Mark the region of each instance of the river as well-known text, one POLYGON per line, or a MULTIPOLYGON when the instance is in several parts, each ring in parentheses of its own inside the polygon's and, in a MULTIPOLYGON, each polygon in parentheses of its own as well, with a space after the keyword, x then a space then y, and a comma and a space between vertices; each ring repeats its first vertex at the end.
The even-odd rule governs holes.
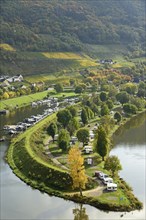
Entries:
MULTIPOLYGON (((145 150, 146 140, 145 136, 146 126, 146 117, 142 115, 128 123, 124 129, 120 129, 117 133, 114 138, 114 147, 110 154, 118 156, 121 162, 123 169, 120 173, 120 176, 124 178, 132 187, 136 196, 144 203, 144 208, 140 211, 134 211, 129 213, 117 212, 107 212, 101 211, 91 206, 87 205, 80 205, 70 201, 66 201, 62 199, 56 197, 52 197, 46 194, 33 189, 24 183, 18 178, 13 173, 4 159, 5 153, 9 145, 9 141, 1 142, 0 145, 0 191, 1 195, 0 206, 0 214, 1 220, 8 220, 12 219, 19 220, 74 220, 76 215, 76 219, 81 220, 108 219, 106 220, 121 219, 127 219, 144 220, 146 216, 145 215, 145 158, 146 154, 145 150)), ((18 122, 31 115, 41 113, 45 107, 41 106, 36 109, 29 107, 25 107, 24 109, 18 110, 14 113, 7 115, 0 116, 1 128, 2 128, 4 124, 13 124, 18 122)))

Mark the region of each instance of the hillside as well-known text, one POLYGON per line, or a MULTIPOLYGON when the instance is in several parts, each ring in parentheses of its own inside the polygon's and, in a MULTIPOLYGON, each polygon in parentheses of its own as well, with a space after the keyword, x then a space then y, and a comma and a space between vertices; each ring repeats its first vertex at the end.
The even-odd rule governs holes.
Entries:
MULTIPOLYGON (((113 45, 123 46, 124 52, 121 54, 126 54, 127 50, 136 57, 145 55, 144 40, 145 42, 145 9, 146 7, 145 0, 128 0, 124 1, 120 0, 99 0, 95 1, 55 0, 1 0, 1 14, 0 18, 1 24, 1 44, 7 44, 14 48, 17 52, 6 50, 1 46, 2 67, 1 72, 2 73, 7 71, 11 73, 11 66, 7 67, 7 56, 14 66, 16 62, 17 70, 23 73, 23 65, 17 65, 18 61, 15 56, 19 56, 19 51, 24 52, 77 52, 83 52, 93 57, 98 56, 98 46, 102 45, 106 47, 113 45)), ((22 52, 20 56, 20 61, 26 59, 22 52)), ((35 60, 38 62, 38 56, 33 60, 32 65, 35 65, 35 60)), ((70 65, 71 60, 68 60, 66 66, 70 65)), ((77 65, 73 63, 72 67, 77 65)), ((43 62, 46 63, 45 59, 43 62)))

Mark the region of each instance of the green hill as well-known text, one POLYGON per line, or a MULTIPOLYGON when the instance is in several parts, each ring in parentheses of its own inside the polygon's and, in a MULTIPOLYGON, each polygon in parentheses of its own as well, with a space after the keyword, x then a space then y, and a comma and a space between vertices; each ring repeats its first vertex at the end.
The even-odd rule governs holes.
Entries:
MULTIPOLYGON (((4 45, 8 44, 17 51, 13 51, 5 50, 6 47, 1 47, 1 58, 2 62, 1 69, 1 73, 7 72, 11 73, 15 71, 23 73, 34 74, 39 67, 35 68, 38 62, 47 68, 40 70, 40 73, 45 73, 49 67, 54 65, 58 66, 58 69, 71 66, 72 69, 79 64, 74 60, 66 60, 64 64, 60 64, 60 60, 55 59, 55 61, 51 59, 48 60, 40 55, 40 52, 72 52, 78 53, 83 52, 93 57, 99 56, 100 57, 105 55, 98 51, 101 46, 108 48, 111 44, 124 49, 118 53, 125 54, 129 51, 135 54, 136 57, 145 55, 145 9, 146 4, 145 0, 96 0, 86 0, 84 1, 70 0, 1 0, 1 13, 0 17, 1 27, 1 44, 4 45), (27 66, 25 65, 35 67, 30 72, 23 69, 27 66), (32 53, 26 57, 26 52, 33 52, 33 56, 32 53), (37 55, 35 52, 39 52, 37 55)), ((52 66, 49 70, 52 71, 52 66)))

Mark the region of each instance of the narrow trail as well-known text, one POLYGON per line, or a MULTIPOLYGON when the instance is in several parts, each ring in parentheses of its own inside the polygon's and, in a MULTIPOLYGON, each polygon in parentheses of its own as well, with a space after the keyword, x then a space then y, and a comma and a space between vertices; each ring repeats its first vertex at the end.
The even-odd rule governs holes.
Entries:
MULTIPOLYGON (((94 197, 99 196, 102 194, 105 187, 103 186, 99 186, 95 188, 94 189, 82 191, 82 194, 85 196, 90 196, 94 197)), ((79 191, 78 191, 74 192, 64 193, 67 195, 81 194, 80 193, 79 191)))
POLYGON ((50 157, 54 164, 56 164, 56 165, 61 167, 62 168, 66 170, 68 170, 68 168, 60 163, 52 154, 49 149, 49 145, 52 141, 51 137, 49 137, 45 142, 44 144, 45 154, 49 156, 47 157, 50 157))

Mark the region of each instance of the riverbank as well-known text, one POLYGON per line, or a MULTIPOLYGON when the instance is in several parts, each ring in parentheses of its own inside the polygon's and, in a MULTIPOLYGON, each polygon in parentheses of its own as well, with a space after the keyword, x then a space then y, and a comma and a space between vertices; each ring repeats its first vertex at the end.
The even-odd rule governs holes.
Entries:
POLYGON ((118 190, 116 195, 113 194, 111 195, 108 193, 110 199, 108 200, 99 196, 92 196, 88 195, 81 197, 76 194, 70 195, 66 192, 71 192, 71 180, 69 175, 67 171, 53 164, 52 160, 45 155, 43 149, 43 140, 45 140, 45 135, 44 130, 45 126, 55 119, 55 114, 48 117, 39 123, 35 126, 29 129, 12 140, 10 147, 7 154, 7 160, 14 173, 21 179, 29 185, 30 185, 34 188, 38 189, 43 192, 66 199, 82 203, 91 205, 102 210, 117 211, 131 211, 137 209, 141 209, 142 205, 129 189, 127 188, 125 183, 118 182, 118 185, 122 184, 118 190), (42 153, 41 156, 38 148, 42 148, 42 153), (122 197, 122 200, 118 199, 122 197))

